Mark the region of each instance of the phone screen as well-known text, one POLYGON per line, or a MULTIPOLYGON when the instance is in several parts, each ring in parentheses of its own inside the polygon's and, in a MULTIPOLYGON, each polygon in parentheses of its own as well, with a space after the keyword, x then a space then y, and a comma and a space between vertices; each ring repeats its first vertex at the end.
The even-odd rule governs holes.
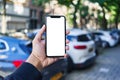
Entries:
POLYGON ((51 57, 56 56, 56 57, 59 56, 64 56, 65 52, 66 52, 65 49, 65 30, 66 32, 65 28, 66 26, 65 21, 65 17, 63 16, 47 16, 46 19, 46 50, 47 56, 53 56, 51 57))

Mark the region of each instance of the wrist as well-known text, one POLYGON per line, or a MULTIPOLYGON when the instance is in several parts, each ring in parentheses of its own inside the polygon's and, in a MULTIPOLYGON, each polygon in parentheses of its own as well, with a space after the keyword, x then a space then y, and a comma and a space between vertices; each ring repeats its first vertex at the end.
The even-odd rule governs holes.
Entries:
POLYGON ((42 66, 41 62, 35 55, 31 53, 31 54, 27 60, 25 61, 31 64, 35 67, 40 71, 43 69, 42 66))

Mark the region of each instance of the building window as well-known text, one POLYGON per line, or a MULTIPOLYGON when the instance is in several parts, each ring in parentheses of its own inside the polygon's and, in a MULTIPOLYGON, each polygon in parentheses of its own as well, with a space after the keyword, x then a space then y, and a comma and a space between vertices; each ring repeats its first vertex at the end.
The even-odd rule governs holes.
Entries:
POLYGON ((31 9, 30 12, 30 17, 32 18, 36 18, 37 14, 36 16, 37 11, 35 9, 31 9))
POLYGON ((32 29, 36 29, 37 27, 37 19, 38 21, 37 14, 37 10, 35 9, 30 9, 30 17, 29 28, 32 29))

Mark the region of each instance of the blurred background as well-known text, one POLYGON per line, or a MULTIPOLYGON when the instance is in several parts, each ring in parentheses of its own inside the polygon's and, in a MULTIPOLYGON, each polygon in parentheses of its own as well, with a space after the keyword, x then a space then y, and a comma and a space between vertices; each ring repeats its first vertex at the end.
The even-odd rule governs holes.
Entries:
MULTIPOLYGON (((64 76, 63 80, 78 80, 82 77, 76 75, 81 75, 85 74, 82 78, 81 80, 88 80, 84 78, 86 77, 86 76, 90 78, 90 80, 108 80, 106 79, 113 80, 118 80, 118 76, 116 75, 110 77, 110 75, 118 73, 119 72, 116 71, 120 69, 120 65, 118 65, 118 64, 119 58, 116 57, 120 56, 119 50, 120 48, 119 42, 120 44, 120 1, 118 0, 0 0, 0 75, 5 76, 9 74, 19 67, 20 64, 25 61, 31 52, 32 48, 32 44, 31 42, 36 34, 45 22, 45 16, 49 14, 56 15, 64 15, 66 18, 66 27, 71 30, 71 32, 67 37, 70 41, 70 49, 68 53, 70 57, 66 60, 62 60, 56 63, 49 68, 44 71, 43 69, 43 74, 48 76, 49 78, 43 80, 57 80, 64 76), (101 73, 105 73, 103 74, 109 73, 106 77, 98 73, 99 77, 99 79, 92 75, 96 74, 97 70, 101 73), (81 71, 81 67, 82 69, 85 67, 91 64, 93 65, 93 62, 95 67, 90 68, 86 70, 86 69, 81 71), (44 74, 45 72, 50 70, 50 72, 54 72, 53 75, 49 74, 44 74), (116 65, 118 66, 112 66, 109 64, 106 66, 104 63, 111 63, 112 65, 116 65), (109 67, 113 67, 114 68, 110 68, 114 71, 112 72, 108 72, 111 70, 107 68, 109 67), (50 69, 57 66, 56 70, 51 71, 53 70, 50 69), (63 64, 60 69, 60 64, 63 64), (112 61, 109 62, 110 58, 112 61), (64 71, 63 69, 62 71, 63 67, 64 65, 64 71), (72 74, 72 78, 70 77, 72 74), (117 70, 113 70, 116 69, 117 67, 117 70)), ((43 39, 45 36, 45 34, 43 34, 43 39)))

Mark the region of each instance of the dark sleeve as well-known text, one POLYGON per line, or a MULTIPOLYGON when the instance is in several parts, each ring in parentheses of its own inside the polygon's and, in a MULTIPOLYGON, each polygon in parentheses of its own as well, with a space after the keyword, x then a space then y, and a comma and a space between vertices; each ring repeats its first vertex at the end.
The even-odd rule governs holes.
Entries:
POLYGON ((42 75, 41 74, 32 64, 24 62, 15 72, 10 75, 4 78, 6 79, 3 80, 42 80, 42 75))

